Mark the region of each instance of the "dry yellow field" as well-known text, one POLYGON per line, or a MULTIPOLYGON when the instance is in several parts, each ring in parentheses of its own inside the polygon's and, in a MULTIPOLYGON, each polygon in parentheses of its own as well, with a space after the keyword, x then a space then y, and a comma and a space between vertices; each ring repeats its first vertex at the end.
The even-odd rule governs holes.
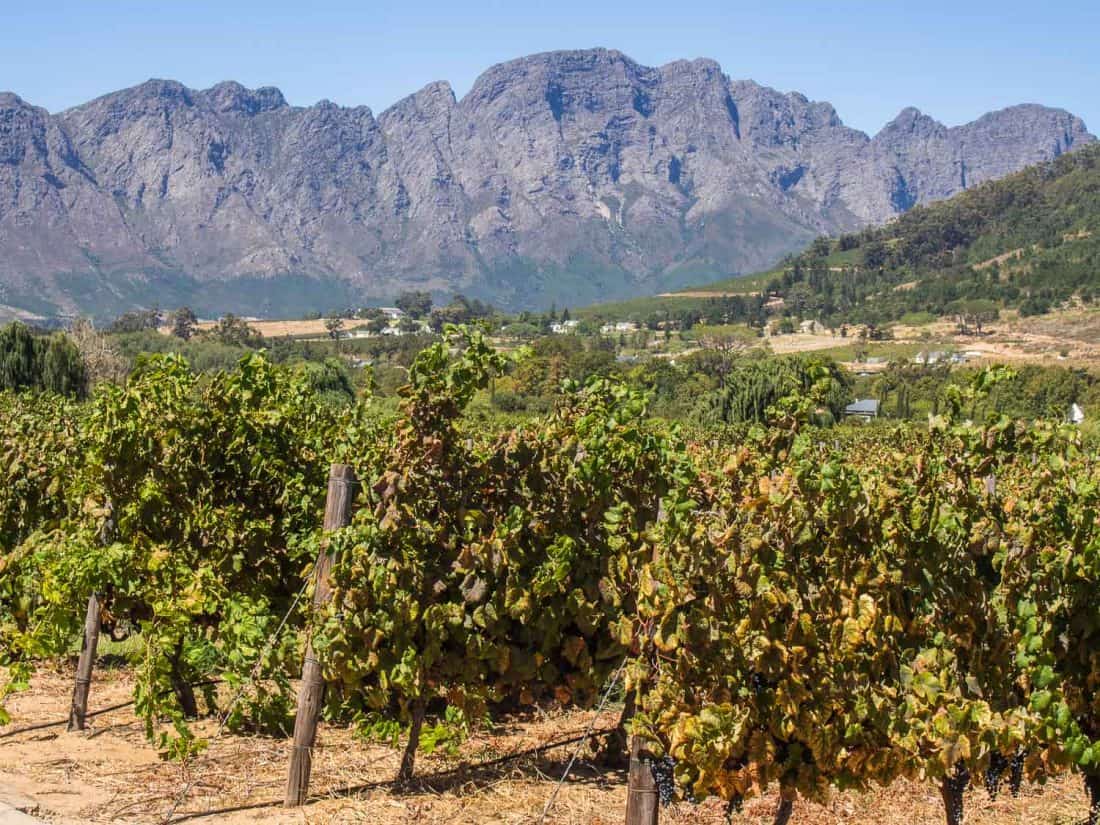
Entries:
MULTIPOLYGON (((327 334, 325 326, 325 319, 313 319, 309 320, 256 320, 248 321, 249 326, 256 330, 261 336, 271 338, 289 336, 293 337, 316 336, 323 336, 327 334)), ((216 326, 215 322, 204 322, 198 325, 199 330, 207 330, 216 326)), ((345 321, 345 328, 354 326, 356 322, 345 321)))

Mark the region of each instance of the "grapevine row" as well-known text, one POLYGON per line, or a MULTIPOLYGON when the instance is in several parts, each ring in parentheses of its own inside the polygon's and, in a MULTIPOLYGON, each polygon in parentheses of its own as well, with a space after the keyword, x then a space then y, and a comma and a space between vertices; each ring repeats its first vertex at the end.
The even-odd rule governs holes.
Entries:
MULTIPOLYGON (((433 742, 498 708, 550 702, 588 706, 625 656, 628 712, 652 759, 685 800, 719 796, 732 804, 775 787, 787 801, 916 777, 939 782, 953 822, 966 784, 987 776, 993 789, 1009 764, 1039 782, 1067 769, 1083 773, 1096 816, 1100 798, 1100 540, 1096 520, 1100 474, 1070 427, 996 419, 971 423, 962 413, 1004 373, 988 370, 972 388, 954 392, 931 425, 851 443, 809 426, 833 379, 823 373, 810 393, 777 404, 769 427, 750 430, 734 443, 686 436, 647 417, 642 395, 607 379, 567 388, 557 410, 501 433, 479 431, 462 415, 469 401, 508 365, 476 331, 455 330, 416 359, 395 421, 373 417, 368 402, 341 409, 328 407, 291 373, 252 356, 234 372, 200 380, 179 359, 154 359, 123 388, 108 388, 83 407, 37 397, 3 398, 0 506, 0 655, 19 686, 36 658, 66 653, 80 627, 80 605, 97 592, 105 630, 143 640, 136 699, 151 737, 180 756, 198 747, 186 720, 198 710, 185 685, 216 673, 240 685, 322 549, 333 558, 329 604, 292 616, 293 633, 271 653, 233 722, 286 729, 292 710, 290 686, 307 632, 331 684, 329 713, 377 734, 403 726, 433 742), (351 526, 326 536, 317 529, 328 460, 352 463, 362 482, 351 526)), ((418 736, 409 737, 402 778, 411 775, 418 736)))

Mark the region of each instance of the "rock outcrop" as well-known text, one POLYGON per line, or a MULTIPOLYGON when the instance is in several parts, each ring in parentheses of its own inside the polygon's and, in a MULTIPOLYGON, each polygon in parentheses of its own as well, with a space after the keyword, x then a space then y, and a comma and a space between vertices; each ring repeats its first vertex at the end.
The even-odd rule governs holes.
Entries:
POLYGON ((815 236, 869 225, 1094 140, 1078 117, 1061 110, 1026 104, 996 112, 954 129, 907 108, 873 138, 845 126, 831 105, 726 76, 713 60, 678 61, 659 68, 644 67, 613 50, 539 54, 490 68, 460 101, 446 83, 433 83, 375 117, 366 107, 290 107, 276 88, 250 90, 231 82, 200 91, 157 79, 52 116, 11 94, 0 94, 0 306, 47 314, 79 311, 105 315, 138 305, 190 303, 204 313, 288 314, 355 301, 387 300, 406 287, 465 292, 509 306, 567 305, 652 291, 763 268, 815 236))

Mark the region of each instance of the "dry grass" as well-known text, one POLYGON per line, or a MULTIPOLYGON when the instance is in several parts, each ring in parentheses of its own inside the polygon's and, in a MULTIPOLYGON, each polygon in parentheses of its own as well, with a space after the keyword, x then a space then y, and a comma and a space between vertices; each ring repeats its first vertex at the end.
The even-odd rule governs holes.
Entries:
MULTIPOLYGON (((1002 319, 989 326, 982 335, 960 335, 954 322, 943 320, 917 327, 897 324, 892 327, 894 338, 886 344, 915 344, 929 350, 950 349, 982 353, 975 363, 1030 363, 1051 364, 1060 362, 1067 366, 1100 367, 1100 310, 1088 308, 1074 308, 1029 318, 1020 318, 1013 312, 1004 312, 1002 319)), ((826 335, 777 335, 767 339, 776 353, 789 353, 825 349, 853 342, 826 335)), ((866 342, 869 351, 874 355, 876 342, 866 342)))
POLYGON ((659 293, 657 297, 664 298, 720 298, 734 296, 754 295, 759 294, 758 291, 748 292, 741 292, 729 289, 698 289, 696 290, 688 290, 677 292, 671 292, 659 293))
MULTIPOLYGON (((287 337, 311 337, 326 336, 328 333, 325 327, 325 319, 315 319, 311 320, 251 320, 246 323, 262 336, 268 338, 287 337)), ((197 324, 197 328, 201 331, 206 331, 212 329, 216 326, 216 322, 208 321, 197 324)), ((360 322, 345 320, 345 328, 351 328, 360 322)), ((164 334, 171 334, 171 327, 163 327, 159 330, 164 334)))
POLYGON ((991 267, 995 265, 999 265, 1009 260, 1017 260, 1024 256, 1025 248, 1017 248, 972 265, 972 268, 980 271, 991 267))
MULTIPOLYGON (((139 723, 128 708, 95 718, 86 733, 70 734, 59 728, 0 739, 0 784, 39 800, 43 816, 56 823, 161 823, 187 781, 194 783, 174 821, 238 823, 376 823, 394 825, 409 823, 495 823, 502 825, 536 824, 571 751, 563 746, 491 769, 478 770, 476 764, 581 734, 591 719, 590 713, 552 714, 538 719, 508 720, 498 730, 477 734, 463 746, 459 759, 420 757, 416 785, 397 791, 389 784, 400 760, 399 751, 354 739, 348 731, 322 725, 315 757, 312 788, 318 798, 304 809, 286 810, 277 805, 282 798, 289 747, 285 739, 225 734, 189 766, 162 761, 146 743, 139 723)), ((865 795, 839 794, 826 805, 798 803, 792 825, 931 825, 942 822, 942 808, 935 788, 905 782, 865 795)), ((968 797, 968 825, 1075 825, 1084 821, 1086 804, 1078 779, 1066 776, 1043 788, 1028 787, 1018 800, 1006 796, 991 802, 983 792, 973 790, 968 797)), ((546 821, 547 825, 617 825, 623 821, 626 779, 621 772, 603 770, 587 760, 584 752, 546 821)), ((37 675, 30 692, 14 697, 10 704, 16 727, 65 717, 72 672, 52 671, 37 675)), ((681 804, 661 814, 662 825, 718 825, 726 821, 722 804, 712 802, 699 806, 681 804)), ((90 706, 102 707, 128 699, 131 683, 125 672, 109 671, 98 674, 90 706)), ((749 801, 733 825, 762 825, 771 821, 777 799, 769 797, 749 801)), ((614 724, 616 713, 608 710, 596 727, 614 724)), ((206 720, 198 726, 209 736, 215 723, 206 720)))
POLYGON ((792 333, 794 334, 774 335, 766 338, 772 349, 777 354, 786 354, 834 348, 850 342, 836 335, 804 333, 792 333))

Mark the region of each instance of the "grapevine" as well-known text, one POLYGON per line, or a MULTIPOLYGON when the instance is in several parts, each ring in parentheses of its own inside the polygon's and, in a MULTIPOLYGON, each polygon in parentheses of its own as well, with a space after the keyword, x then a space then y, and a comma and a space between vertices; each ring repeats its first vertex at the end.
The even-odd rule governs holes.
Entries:
POLYGON ((215 675, 241 686, 271 630, 303 586, 319 550, 332 554, 332 600, 311 615, 291 612, 291 634, 266 657, 262 677, 230 722, 274 729, 288 726, 291 676, 308 632, 330 681, 330 716, 391 740, 408 733, 400 779, 412 777, 418 748, 445 747, 498 710, 543 704, 588 706, 622 661, 632 732, 644 739, 661 802, 719 796, 733 809, 752 796, 777 789, 787 816, 794 801, 911 778, 938 782, 950 821, 960 820, 963 793, 973 778, 995 795, 1007 773, 1012 789, 1070 770, 1082 773, 1096 820, 1100 799, 1100 521, 1100 471, 1077 431, 1062 424, 969 415, 1009 372, 986 370, 969 387, 953 387, 928 426, 903 425, 850 436, 816 426, 836 394, 835 375, 808 367, 805 387, 767 410, 768 424, 687 434, 649 417, 644 393, 607 377, 566 384, 554 409, 497 432, 468 417, 469 404, 510 366, 477 329, 450 328, 413 362, 396 417, 380 420, 365 400, 343 408, 325 403, 301 376, 253 354, 231 371, 200 377, 178 358, 151 358, 121 387, 105 385, 85 404, 45 396, 0 394, 0 657, 18 688, 36 660, 69 652, 90 593, 100 595, 104 630, 142 638, 135 699, 150 736, 167 752, 182 756, 198 748, 187 719, 202 710, 186 684, 215 675), (320 520, 328 463, 350 462, 363 482, 350 527, 323 535, 320 520))

